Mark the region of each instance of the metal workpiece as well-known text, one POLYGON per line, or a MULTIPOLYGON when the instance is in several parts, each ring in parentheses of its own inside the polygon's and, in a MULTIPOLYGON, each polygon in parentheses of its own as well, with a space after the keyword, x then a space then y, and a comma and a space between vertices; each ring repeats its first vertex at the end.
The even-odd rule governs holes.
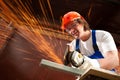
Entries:
POLYGON ((85 71, 81 69, 73 68, 68 66, 62 65, 64 64, 59 64, 48 60, 42 59, 40 63, 40 67, 41 65, 44 66, 48 67, 61 71, 68 72, 75 75, 80 75, 84 73, 85 71))
POLYGON ((74 75, 81 75, 80 78, 81 76, 80 80, 92 80, 90 79, 94 80, 98 80, 96 79, 101 80, 120 80, 120 75, 117 74, 117 73, 107 70, 98 68, 90 67, 91 68, 84 70, 86 69, 83 69, 79 68, 79 69, 67 66, 63 65, 64 64, 59 64, 48 60, 42 59, 39 65, 40 66, 48 67, 49 68, 60 71, 67 72, 74 75))

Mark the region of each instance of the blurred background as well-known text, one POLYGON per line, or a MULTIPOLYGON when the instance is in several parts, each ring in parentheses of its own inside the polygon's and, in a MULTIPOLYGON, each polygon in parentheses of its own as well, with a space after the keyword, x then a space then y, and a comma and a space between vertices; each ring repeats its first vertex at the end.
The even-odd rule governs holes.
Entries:
MULTIPOLYGON (((118 56, 120 57, 120 1, 118 0, 0 0, 0 80, 57 80, 75 80, 75 76, 69 73, 58 71, 44 67, 39 65, 41 59, 45 59, 62 64, 63 64, 63 57, 66 46, 66 43, 70 42, 73 38, 69 35, 63 31, 62 31, 60 27, 61 25, 61 19, 64 14, 69 11, 76 11, 80 13, 88 22, 90 25, 91 29, 96 29, 109 31, 112 35, 118 48, 119 54, 118 56)), ((116 72, 117 70, 120 74, 120 66, 118 66, 117 68, 116 66, 116 72)))

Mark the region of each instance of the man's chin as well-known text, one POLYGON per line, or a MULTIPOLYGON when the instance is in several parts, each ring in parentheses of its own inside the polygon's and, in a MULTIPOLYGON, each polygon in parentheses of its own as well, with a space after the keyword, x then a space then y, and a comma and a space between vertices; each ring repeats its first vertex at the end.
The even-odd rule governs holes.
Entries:
POLYGON ((76 36, 72 36, 76 39, 80 38, 77 36, 76 36))

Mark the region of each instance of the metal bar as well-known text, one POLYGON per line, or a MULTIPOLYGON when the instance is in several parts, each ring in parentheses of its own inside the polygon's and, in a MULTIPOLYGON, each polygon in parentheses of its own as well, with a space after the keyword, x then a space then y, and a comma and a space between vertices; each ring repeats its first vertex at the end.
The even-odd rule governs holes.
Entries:
MULTIPOLYGON (((81 76, 80 80, 88 80, 88 79, 86 79, 88 75, 89 77, 90 78, 90 75, 92 78, 93 74, 96 79, 95 80, 120 80, 120 75, 112 71, 107 70, 103 69, 99 69, 97 68, 91 67, 88 71, 81 76), (102 79, 100 79, 100 78, 101 78, 102 79)), ((92 79, 90 79, 90 80, 94 80, 92 79)))
POLYGON ((89 74, 96 76, 96 79, 99 78, 97 79, 101 78, 103 78, 99 80, 102 80, 104 78, 106 80, 106 79, 109 80, 120 80, 120 75, 119 75, 114 72, 103 69, 99 69, 92 67, 87 70, 85 70, 78 68, 80 69, 74 68, 60 64, 50 61, 43 59, 42 59, 40 63, 40 67, 41 65, 44 66, 45 66, 53 69, 56 70, 67 72, 75 75, 81 75, 81 76, 80 80, 86 80, 87 76, 91 75, 89 74))
POLYGON ((74 68, 60 64, 50 61, 43 59, 42 59, 40 63, 40 67, 41 65, 44 66, 49 67, 57 70, 66 72, 76 75, 80 75, 84 73, 86 71, 84 70, 79 69, 75 68, 74 68))

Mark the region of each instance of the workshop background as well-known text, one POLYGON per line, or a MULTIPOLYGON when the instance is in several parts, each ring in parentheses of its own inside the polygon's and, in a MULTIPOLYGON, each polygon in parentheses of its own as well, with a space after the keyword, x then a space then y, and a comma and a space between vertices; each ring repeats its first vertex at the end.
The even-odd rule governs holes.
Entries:
MULTIPOLYGON (((0 0, 0 80, 75 80, 75 76, 69 73, 58 71, 45 67, 39 65, 41 60, 41 59, 45 59, 62 64, 63 64, 63 57, 66 46, 66 43, 70 42, 73 38, 65 32, 61 30, 60 26, 61 22, 61 19, 64 14, 69 11, 76 11, 80 13, 88 22, 90 25, 91 29, 97 29, 109 31, 112 35, 114 39, 118 49, 119 53, 119 59, 120 57, 120 1, 118 0, 0 0)), ((120 66, 116 67, 116 71, 120 73, 120 66)))

